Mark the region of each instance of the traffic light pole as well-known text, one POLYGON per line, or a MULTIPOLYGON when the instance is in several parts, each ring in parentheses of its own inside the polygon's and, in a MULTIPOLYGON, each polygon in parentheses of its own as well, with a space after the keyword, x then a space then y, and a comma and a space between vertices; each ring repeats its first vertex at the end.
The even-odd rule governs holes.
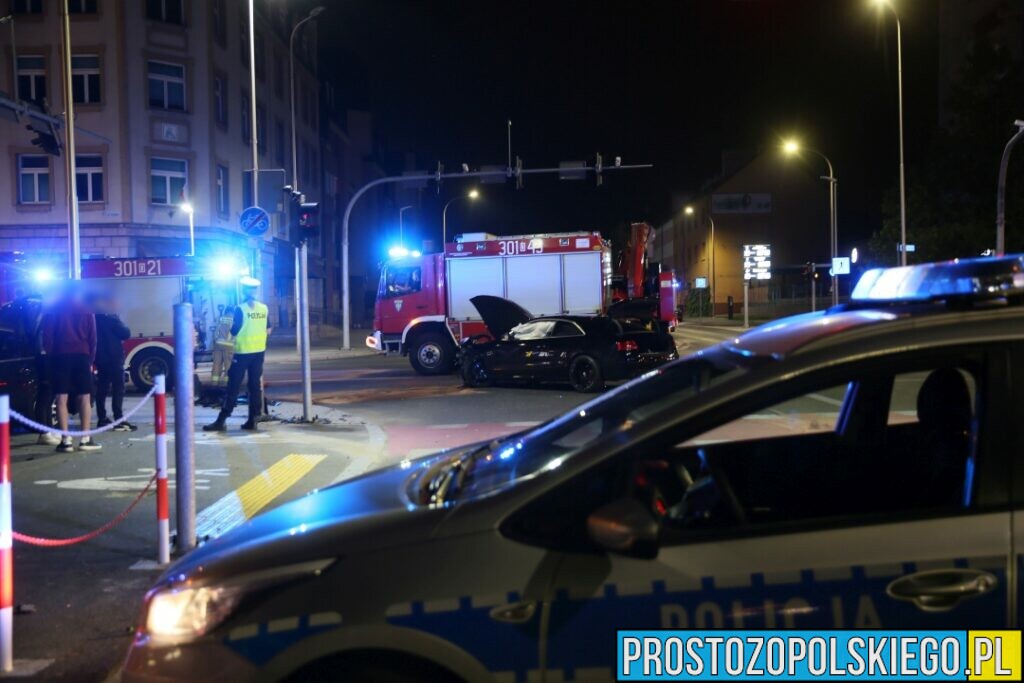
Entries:
POLYGON ((602 172, 653 168, 653 164, 640 164, 624 165, 617 163, 613 166, 602 166, 598 163, 592 166, 566 168, 554 167, 531 169, 524 169, 518 163, 514 169, 511 165, 502 170, 449 173, 444 173, 439 170, 435 173, 384 177, 366 183, 353 194, 346 207, 343 218, 342 231, 342 316, 343 331, 342 349, 351 350, 351 304, 349 250, 349 230, 351 214, 355 204, 368 190, 380 185, 405 182, 440 181, 449 179, 484 178, 515 178, 519 180, 521 176, 560 173, 595 173, 600 185, 602 172))
POLYGON ((309 316, 308 283, 308 241, 303 240, 298 249, 298 309, 297 313, 302 374, 303 410, 303 422, 312 422, 312 401, 309 316))

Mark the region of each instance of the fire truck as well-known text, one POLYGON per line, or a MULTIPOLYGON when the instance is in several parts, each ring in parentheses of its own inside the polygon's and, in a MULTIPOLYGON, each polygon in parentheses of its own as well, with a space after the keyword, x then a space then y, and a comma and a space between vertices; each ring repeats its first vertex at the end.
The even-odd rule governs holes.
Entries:
MULTIPOLYGON (((125 366, 135 387, 144 390, 151 388, 155 375, 164 374, 173 384, 173 305, 183 301, 193 303, 197 359, 202 359, 220 310, 238 301, 237 281, 239 277, 248 274, 248 269, 240 259, 221 257, 208 259, 190 258, 133 258, 87 259, 82 261, 82 286, 85 293, 98 292, 112 296, 116 302, 119 315, 133 335, 123 343, 126 357, 125 366)), ((0 296, 5 302, 34 292, 42 295, 59 284, 52 265, 35 264, 23 258, 0 264, 0 296)))
POLYGON ((381 352, 408 355, 413 368, 422 375, 445 374, 452 370, 459 341, 488 331, 469 299, 482 293, 510 299, 535 315, 590 315, 602 313, 610 303, 611 247, 596 231, 499 237, 484 232, 461 235, 441 253, 420 255, 416 253, 389 260, 382 269, 374 312, 374 334, 366 338, 366 345, 381 352))

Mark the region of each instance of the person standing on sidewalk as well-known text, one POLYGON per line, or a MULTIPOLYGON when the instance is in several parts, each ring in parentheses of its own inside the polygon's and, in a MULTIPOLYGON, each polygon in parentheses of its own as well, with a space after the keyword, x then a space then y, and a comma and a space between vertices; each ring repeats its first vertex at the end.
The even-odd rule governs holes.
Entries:
MULTIPOLYGON (((96 355, 97 343, 95 315, 85 305, 75 287, 78 283, 67 283, 62 294, 43 316, 43 350, 50 360, 51 379, 56 396, 58 424, 61 431, 67 431, 69 422, 68 401, 72 395, 77 401, 82 431, 89 430, 91 421, 92 367, 96 355)), ((98 451, 102 447, 86 435, 79 441, 78 451, 98 451)), ((75 447, 71 437, 62 437, 60 444, 56 448, 57 452, 64 453, 74 452, 75 447)))
MULTIPOLYGON (((120 319, 116 312, 116 302, 110 297, 97 300, 96 320, 97 350, 95 365, 97 373, 96 396, 97 427, 103 427, 112 423, 107 416, 106 399, 109 391, 114 422, 123 418, 123 403, 125 394, 123 341, 131 337, 130 329, 120 319)), ((121 422, 112 431, 135 431, 137 427, 127 422, 121 422)))
POLYGON ((234 338, 234 352, 228 372, 228 383, 222 408, 216 420, 202 428, 205 432, 226 432, 226 419, 230 417, 236 405, 243 377, 247 376, 248 420, 240 427, 244 430, 255 431, 262 411, 261 377, 268 336, 271 330, 269 324, 268 307, 257 299, 257 291, 260 281, 247 276, 240 281, 244 301, 235 310, 231 332, 234 338))
MULTIPOLYGON (((50 366, 50 359, 44 351, 42 335, 45 307, 42 301, 29 299, 26 304, 26 327, 31 333, 38 385, 34 403, 33 418, 37 423, 52 428, 54 396, 50 366)), ((41 445, 56 446, 61 442, 59 435, 52 431, 40 432, 36 442, 41 445)))

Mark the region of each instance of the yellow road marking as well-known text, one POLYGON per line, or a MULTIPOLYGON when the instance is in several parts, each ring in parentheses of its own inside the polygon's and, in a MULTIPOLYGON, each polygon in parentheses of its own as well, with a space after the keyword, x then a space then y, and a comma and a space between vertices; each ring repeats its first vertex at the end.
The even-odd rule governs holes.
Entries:
POLYGON ((307 474, 327 456, 322 454, 289 454, 268 468, 199 513, 196 518, 196 530, 198 538, 215 537, 220 536, 253 516, 290 488, 307 474))

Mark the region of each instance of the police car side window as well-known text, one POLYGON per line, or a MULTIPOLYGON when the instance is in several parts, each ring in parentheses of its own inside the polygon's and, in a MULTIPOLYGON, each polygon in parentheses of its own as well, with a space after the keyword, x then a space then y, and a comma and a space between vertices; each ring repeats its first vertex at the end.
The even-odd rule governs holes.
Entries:
POLYGON ((972 501, 973 446, 977 441, 981 362, 978 357, 959 363, 942 363, 911 372, 853 375, 850 382, 812 391, 753 411, 682 443, 653 469, 649 462, 633 495, 645 502, 671 532, 685 532, 856 517, 946 510, 954 513, 969 508, 972 501), (686 484, 682 495, 676 493, 680 479, 686 484))

